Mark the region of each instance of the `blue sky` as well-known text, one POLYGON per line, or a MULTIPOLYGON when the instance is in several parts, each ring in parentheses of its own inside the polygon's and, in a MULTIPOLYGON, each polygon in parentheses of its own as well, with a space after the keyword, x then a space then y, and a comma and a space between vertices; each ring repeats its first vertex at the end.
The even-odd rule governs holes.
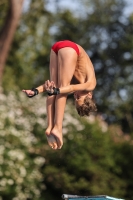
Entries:
MULTIPOLYGON (((80 12, 81 8, 82 10, 81 3, 79 7, 79 2, 81 2, 81 0, 59 0, 58 7, 61 9, 67 8, 73 11, 75 11, 76 10, 80 12)), ((125 15, 127 16, 132 13, 133 13, 133 0, 126 0, 127 6, 125 9, 125 15)), ((47 8, 48 10, 53 11, 57 8, 56 7, 58 0, 47 0, 48 3, 47 8)), ((24 9, 26 9, 28 7, 30 0, 24 0, 24 9)))
MULTIPOLYGON (((78 0, 59 0, 59 8, 67 8, 74 11, 75 10, 79 11, 80 13, 80 10, 82 9, 81 7, 81 3, 79 7, 79 2, 83 1, 81 0, 76 1, 78 0)), ((125 14, 128 15, 131 13, 133 13, 133 0, 125 0, 127 4, 127 7, 125 9, 125 14)), ((54 11, 55 9, 56 2, 58 2, 58 0, 48 0, 49 3, 48 4, 47 8, 50 10, 54 11)))

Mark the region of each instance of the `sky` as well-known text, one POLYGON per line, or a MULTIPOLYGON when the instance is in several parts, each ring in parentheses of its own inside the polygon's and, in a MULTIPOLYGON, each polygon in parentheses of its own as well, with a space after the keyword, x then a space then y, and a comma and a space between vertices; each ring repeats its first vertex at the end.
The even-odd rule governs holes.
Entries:
MULTIPOLYGON (((67 8, 74 11, 75 10, 81 11, 79 10, 83 9, 81 7, 81 3, 79 8, 79 3, 77 3, 83 1, 81 0, 59 0, 60 3, 58 4, 59 8, 67 8)), ((131 13, 133 13, 133 0, 126 0, 127 6, 125 9, 125 15, 127 15, 127 16, 131 13)), ((49 1, 47 8, 49 9, 47 10, 51 10, 54 11, 55 9, 55 5, 58 0, 48 0, 48 3, 49 1)))
MULTIPOLYGON (((81 2, 81 0, 58 0, 60 1, 56 0, 47 0, 48 4, 47 3, 47 8, 49 11, 53 11, 54 12, 56 8, 57 10, 56 4, 57 6, 57 2, 59 2, 58 4, 58 8, 61 9, 67 8, 73 11, 75 11, 75 10, 80 12, 81 8, 82 10, 81 3, 79 7, 79 2, 81 2)), ((133 14, 133 0, 126 0, 127 6, 126 8, 125 6, 125 10, 124 14, 127 16, 131 14, 132 12, 133 14)), ((28 7, 30 0, 24 0, 24 10, 28 7)))

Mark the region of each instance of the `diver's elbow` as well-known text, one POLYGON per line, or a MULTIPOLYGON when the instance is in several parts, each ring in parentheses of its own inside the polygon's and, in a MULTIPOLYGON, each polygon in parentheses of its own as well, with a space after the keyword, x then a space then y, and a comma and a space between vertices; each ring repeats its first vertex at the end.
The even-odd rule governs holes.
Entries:
POLYGON ((96 80, 92 82, 94 83, 91 84, 91 91, 93 91, 96 87, 97 83, 96 80))

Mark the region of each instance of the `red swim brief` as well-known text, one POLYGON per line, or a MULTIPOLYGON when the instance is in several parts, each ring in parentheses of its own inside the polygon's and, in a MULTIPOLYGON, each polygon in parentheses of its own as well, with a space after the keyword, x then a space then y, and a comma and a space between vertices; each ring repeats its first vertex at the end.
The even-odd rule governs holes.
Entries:
POLYGON ((63 40, 65 41, 60 41, 55 43, 52 47, 51 49, 57 54, 58 54, 58 52, 61 48, 70 47, 74 49, 77 53, 78 56, 79 54, 79 49, 77 45, 73 42, 68 40, 63 40))

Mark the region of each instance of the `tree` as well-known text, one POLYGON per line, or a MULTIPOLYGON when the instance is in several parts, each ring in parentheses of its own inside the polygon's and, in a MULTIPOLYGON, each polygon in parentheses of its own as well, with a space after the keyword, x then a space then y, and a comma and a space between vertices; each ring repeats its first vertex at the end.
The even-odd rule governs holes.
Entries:
POLYGON ((18 93, 18 97, 15 93, 11 92, 8 95, 0 94, 0 100, 2 105, 0 108, 1 115, 0 116, 0 128, 1 132, 0 137, 0 192, 0 198, 9 199, 17 198, 21 200, 32 199, 40 200, 45 199, 60 199, 63 193, 67 193, 83 195, 88 195, 105 194, 130 200, 133 193, 132 187, 133 185, 132 181, 133 175, 131 161, 133 158, 133 149, 131 137, 124 137, 120 128, 110 128, 98 117, 96 118, 92 116, 89 122, 88 118, 80 118, 70 101, 68 101, 64 118, 63 126, 64 140, 64 144, 61 150, 57 151, 53 151, 48 146, 44 132, 44 129, 47 125, 46 120, 46 99, 42 96, 38 96, 32 99, 28 99, 23 93, 18 93))
MULTIPOLYGON (((80 125, 75 123, 73 118, 69 124, 68 129, 69 130, 64 139, 64 145, 61 151, 55 152, 48 151, 45 153, 46 165, 44 166, 43 173, 46 175, 44 180, 49 194, 52 189, 58 198, 64 193, 71 194, 88 196, 86 195, 97 195, 99 194, 112 196, 122 198, 127 195, 128 192, 125 189, 130 181, 126 182, 125 179, 121 179, 121 171, 122 163, 117 165, 117 160, 113 158, 116 153, 114 150, 114 142, 112 138, 112 133, 108 132, 110 131, 102 131, 101 122, 99 119, 100 125, 97 120, 92 124, 87 121, 82 120, 82 125, 84 125, 83 131, 77 130, 80 125), (75 130, 74 126, 76 125, 76 130, 75 130)), ((122 158, 121 151, 117 151, 117 156, 122 158)), ((126 168, 128 165, 129 159, 126 163, 126 168)), ((117 142, 116 147, 120 146, 117 142)), ((105 125, 103 123, 103 130, 105 125)), ((132 171, 130 168, 130 174, 132 171)))
POLYGON ((19 22, 20 14, 21 16, 23 2, 24 0, 10 0, 8 1, 9 5, 9 8, 7 13, 6 20, 5 20, 3 28, 1 29, 0 36, 0 85, 2 82, 2 80, 4 68, 5 64, 11 44, 13 40, 14 33, 15 33, 17 26, 19 22))
MULTIPOLYGON (((0 199, 4 199, 9 200, 13 199, 26 200, 41 200, 41 190, 44 186, 42 183, 43 179, 43 175, 41 172, 41 167, 45 162, 45 158, 37 151, 37 147, 41 148, 45 146, 46 140, 43 131, 44 125, 44 121, 43 117, 46 117, 46 113, 45 108, 39 110, 37 104, 38 98, 32 99, 31 101, 27 101, 27 97, 21 93, 17 96, 11 91, 8 95, 0 94, 0 100, 1 104, 0 109, 1 114, 0 117, 0 133, 1 131, 0 138, 0 199), (35 128, 37 132, 37 135, 34 134, 35 128)), ((44 98, 40 96, 39 102, 44 105, 44 98)))
POLYGON ((12 89, 12 86, 16 90, 20 90, 24 88, 35 87, 43 82, 49 77, 48 71, 49 67, 49 60, 50 48, 53 41, 51 37, 50 31, 53 21, 52 14, 46 9, 45 4, 45 0, 41 0, 37 1, 31 0, 28 8, 23 13, 21 17, 21 22, 16 32, 10 53, 7 60, 6 69, 3 79, 3 86, 6 92, 12 89), (13 78, 9 80, 9 76, 13 78))
POLYGON ((58 9, 58 13, 52 13, 46 9, 46 5, 47 1, 45 0, 36 1, 32 0, 27 11, 23 14, 20 26, 16 33, 10 54, 8 57, 5 74, 3 81, 4 89, 9 91, 13 88, 17 90, 24 87, 31 87, 42 83, 45 79, 49 78, 48 71, 50 48, 54 41, 65 39, 73 40, 83 46, 89 55, 95 67, 97 82, 96 92, 94 93, 98 107, 98 112, 102 114, 105 120, 109 123, 115 123, 120 124, 125 132, 132 133, 133 129, 132 123, 133 117, 133 105, 131 96, 132 90, 132 58, 131 54, 132 44, 132 15, 130 18, 126 18, 123 14, 125 5, 126 5, 124 0, 120 0, 118 1, 114 0, 102 1, 103 0, 86 1, 88 0, 80 1, 82 8, 79 13, 74 13, 69 10, 64 10, 58 9))
POLYGON ((131 49, 133 48, 132 37, 132 17, 128 18, 123 15, 126 2, 123 0, 116 1, 116 0, 101 1, 103 0, 95 0, 91 1, 82 1, 82 9, 84 5, 84 11, 78 15, 74 15, 70 10, 65 10, 56 15, 58 19, 61 19, 57 22, 56 20, 57 31, 54 36, 55 40, 65 39, 69 39, 74 41, 78 43, 83 46, 88 53, 94 65, 96 73, 97 83, 95 95, 97 106, 98 104, 98 111, 104 118, 108 123, 116 123, 120 124, 125 132, 132 133, 133 131, 132 121, 133 119, 133 100, 130 94, 133 92, 132 86, 133 82, 132 75, 132 62, 133 62, 131 49))

